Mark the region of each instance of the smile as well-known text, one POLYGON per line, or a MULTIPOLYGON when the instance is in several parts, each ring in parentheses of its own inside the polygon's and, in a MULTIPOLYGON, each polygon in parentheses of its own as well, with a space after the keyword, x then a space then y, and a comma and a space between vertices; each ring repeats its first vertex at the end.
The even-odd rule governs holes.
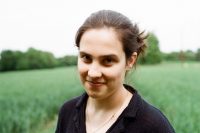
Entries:
POLYGON ((100 86, 105 84, 105 82, 97 82, 85 80, 92 86, 100 86))

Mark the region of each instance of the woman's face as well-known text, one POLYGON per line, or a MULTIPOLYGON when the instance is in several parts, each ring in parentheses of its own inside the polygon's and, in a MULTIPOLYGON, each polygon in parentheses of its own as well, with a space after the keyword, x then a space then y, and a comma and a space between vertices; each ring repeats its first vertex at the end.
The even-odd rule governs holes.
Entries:
POLYGON ((120 89, 123 88, 123 83, 127 66, 126 65, 126 61, 125 54, 123 50, 122 45, 115 32, 112 28, 102 28, 98 29, 91 29, 87 31, 83 34, 81 39, 80 42, 78 62, 78 69, 83 86, 84 86, 87 93, 90 97, 101 99, 105 98, 113 94, 120 89))

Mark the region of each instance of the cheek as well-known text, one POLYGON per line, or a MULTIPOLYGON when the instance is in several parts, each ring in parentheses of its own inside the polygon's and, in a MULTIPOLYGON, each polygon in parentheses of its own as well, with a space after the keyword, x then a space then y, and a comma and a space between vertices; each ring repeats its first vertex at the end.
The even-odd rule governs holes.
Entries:
POLYGON ((80 76, 82 77, 86 75, 87 74, 87 70, 88 70, 87 66, 79 60, 78 61, 78 71, 80 76))
POLYGON ((110 69, 107 69, 104 73, 104 74, 106 77, 111 79, 112 80, 117 80, 115 79, 123 80, 125 73, 125 68, 122 66, 116 66, 110 69))

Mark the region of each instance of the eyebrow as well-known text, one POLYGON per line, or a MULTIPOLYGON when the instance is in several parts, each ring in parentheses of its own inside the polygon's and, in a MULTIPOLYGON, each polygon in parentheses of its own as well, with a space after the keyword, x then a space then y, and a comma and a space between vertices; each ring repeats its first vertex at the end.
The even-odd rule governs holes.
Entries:
MULTIPOLYGON (((101 55, 100 58, 104 58, 109 57, 119 59, 117 55, 113 54, 110 54, 106 55, 101 55)), ((80 51, 79 53, 80 55, 84 55, 84 54, 89 56, 93 56, 91 55, 90 54, 86 52, 80 51)))

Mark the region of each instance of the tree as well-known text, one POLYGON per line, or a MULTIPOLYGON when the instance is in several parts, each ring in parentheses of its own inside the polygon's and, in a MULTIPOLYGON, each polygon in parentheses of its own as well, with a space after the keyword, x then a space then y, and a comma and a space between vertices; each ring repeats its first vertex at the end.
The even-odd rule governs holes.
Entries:
POLYGON ((199 61, 200 61, 200 47, 197 51, 196 56, 196 60, 199 61))
MULTIPOLYGON (((180 53, 178 52, 173 52, 169 53, 163 53, 162 56, 163 54, 163 59, 167 61, 179 61, 180 59, 180 53)), ((183 58, 182 56, 181 58, 183 58)))
POLYGON ((190 61, 194 61, 195 59, 195 53, 193 51, 189 50, 188 50, 184 52, 185 60, 190 61))
POLYGON ((146 52, 144 56, 140 58, 140 61, 139 62, 143 64, 156 64, 161 62, 162 60, 162 55, 159 48, 159 42, 155 34, 151 33, 150 33, 147 39, 147 43, 148 47, 146 52))
POLYGON ((77 56, 73 55, 68 55, 61 58, 56 59, 58 60, 58 65, 61 66, 72 66, 77 64, 77 56))
POLYGON ((1 64, 0 69, 1 71, 5 71, 16 70, 16 66, 18 62, 22 55, 22 52, 18 51, 5 50, 1 52, 1 62, 0 66, 1 64))
POLYGON ((57 61, 53 54, 49 52, 46 52, 34 49, 35 48, 29 48, 27 52, 23 53, 19 51, 15 51, 7 50, 2 51, 1 55, 0 66, 0 70, 2 71, 19 70, 33 69, 50 68, 56 67, 57 63, 57 61))
POLYGON ((56 60, 53 54, 49 52, 40 51, 33 48, 29 48, 25 55, 25 56, 24 60, 27 61, 28 61, 28 68, 31 69, 49 68, 55 67, 56 65, 56 60))

